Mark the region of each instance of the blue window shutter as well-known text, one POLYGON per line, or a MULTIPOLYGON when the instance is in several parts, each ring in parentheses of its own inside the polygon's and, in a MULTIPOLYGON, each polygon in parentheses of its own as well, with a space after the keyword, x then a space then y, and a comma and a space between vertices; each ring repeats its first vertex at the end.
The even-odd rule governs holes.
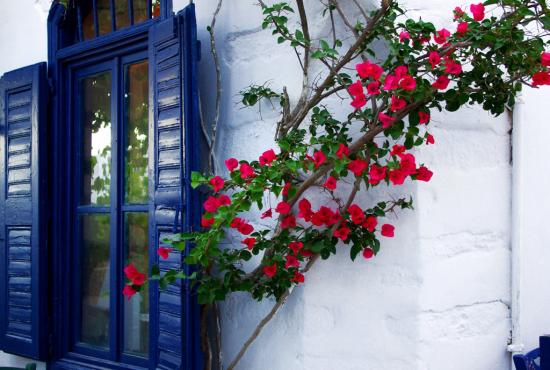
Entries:
MULTIPOLYGON (((149 32, 150 85, 152 102, 150 125, 152 154, 151 171, 150 235, 152 264, 158 264, 162 272, 170 268, 179 268, 184 256, 173 251, 168 260, 158 260, 156 251, 162 239, 176 233, 197 227, 200 210, 198 194, 190 188, 190 172, 200 168, 199 160, 198 97, 196 79, 197 47, 194 5, 190 5, 179 13, 153 25, 149 32)), ((151 319, 153 352, 151 356, 159 369, 199 369, 201 362, 199 339, 199 309, 187 283, 179 280, 163 291, 152 285, 151 304, 151 319)))
POLYGON ((47 257, 45 204, 46 196, 46 161, 45 156, 47 85, 45 62, 6 73, 0 80, 0 338, 0 349, 6 352, 43 360, 47 354, 47 332, 48 328, 47 309, 47 257))

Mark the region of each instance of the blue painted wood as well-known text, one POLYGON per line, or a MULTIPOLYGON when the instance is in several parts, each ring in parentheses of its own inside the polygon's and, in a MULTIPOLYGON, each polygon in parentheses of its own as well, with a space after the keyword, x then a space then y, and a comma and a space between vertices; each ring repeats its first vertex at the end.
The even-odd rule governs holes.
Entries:
POLYGON ((47 316, 47 250, 46 227, 47 223, 46 210, 47 173, 46 169, 47 161, 42 160, 46 154, 46 115, 47 93, 46 64, 41 63, 4 74, 0 82, 0 211, 0 283, 0 347, 3 351, 37 359, 45 358, 47 350, 47 334, 49 330, 47 316))
POLYGON ((539 338, 540 352, 541 370, 550 370, 550 335, 544 335, 539 338))
POLYGON ((525 354, 518 354, 513 356, 513 359, 516 370, 541 370, 540 363, 540 350, 541 349, 537 348, 525 354))
MULTIPOLYGON (((173 252, 169 259, 159 261, 156 252, 161 240, 183 230, 188 230, 197 224, 200 208, 197 196, 190 186, 189 175, 191 171, 199 169, 198 142, 199 129, 198 122, 198 100, 196 78, 196 22, 194 16, 194 6, 190 5, 178 14, 156 24, 150 30, 149 38, 150 82, 150 92, 153 102, 150 119, 150 146, 154 151, 150 165, 150 200, 150 218, 151 263, 158 263, 161 271, 180 266, 184 255, 173 252)), ((152 286, 151 303, 154 311, 158 312, 158 317, 151 316, 151 322, 157 347, 153 355, 160 369, 198 369, 199 327, 199 312, 187 282, 178 281, 160 292, 157 285, 152 286)))

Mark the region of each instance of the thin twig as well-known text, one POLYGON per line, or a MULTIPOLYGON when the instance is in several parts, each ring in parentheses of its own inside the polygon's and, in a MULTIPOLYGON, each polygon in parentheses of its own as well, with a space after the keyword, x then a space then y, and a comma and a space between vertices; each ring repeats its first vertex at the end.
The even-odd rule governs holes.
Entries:
POLYGON ((215 26, 218 15, 221 9, 223 0, 219 0, 215 11, 213 15, 209 29, 211 50, 216 72, 216 97, 215 116, 213 121, 211 131, 212 129, 211 141, 209 155, 209 161, 211 170, 216 174, 214 155, 215 147, 216 145, 217 129, 220 117, 221 105, 221 95, 222 91, 221 72, 219 58, 217 54, 215 38, 215 26))
POLYGON ((268 324, 285 302, 291 291, 287 290, 277 301, 272 308, 268 314, 263 318, 250 336, 245 343, 234 359, 227 368, 227 370, 233 370, 238 363, 251 345, 259 335, 262 331, 264 327, 268 324))

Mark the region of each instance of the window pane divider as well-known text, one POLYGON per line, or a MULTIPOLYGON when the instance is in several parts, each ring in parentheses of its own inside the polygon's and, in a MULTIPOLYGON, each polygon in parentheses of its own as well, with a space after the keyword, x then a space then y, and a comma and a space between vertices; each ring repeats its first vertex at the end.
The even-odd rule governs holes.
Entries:
POLYGON ((146 204, 126 204, 128 205, 123 205, 121 208, 122 212, 148 212, 149 210, 149 206, 146 204))
POLYGON ((133 0, 128 0, 128 14, 131 27, 132 26, 134 25, 134 21, 133 6, 133 0))
POLYGON ((77 209, 77 213, 79 214, 100 213, 110 213, 110 206, 100 206, 84 205, 82 206, 78 206, 77 209))
POLYGON ((99 35, 99 23, 97 5, 97 0, 93 0, 92 3, 93 8, 94 26, 95 36, 98 37, 99 35))

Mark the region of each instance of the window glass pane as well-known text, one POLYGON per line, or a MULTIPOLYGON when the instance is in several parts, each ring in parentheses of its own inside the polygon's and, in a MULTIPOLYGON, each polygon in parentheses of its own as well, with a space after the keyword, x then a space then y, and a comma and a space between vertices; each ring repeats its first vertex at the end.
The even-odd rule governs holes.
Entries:
POLYGON ((80 204, 85 205, 109 205, 110 201, 111 143, 111 76, 110 71, 82 79, 80 83, 81 107, 81 175, 80 204))
POLYGON ((156 18, 160 16, 160 0, 153 0, 152 3, 152 13, 151 13, 153 18, 156 18))
POLYGON ((80 7, 80 11, 82 19, 82 28, 84 40, 94 39, 95 35, 94 18, 94 14, 91 0, 83 3, 80 7))
POLYGON ((146 204, 148 200, 148 83, 148 61, 144 61, 125 66, 125 91, 124 95, 125 109, 125 203, 146 204))
POLYGON ((110 259, 109 255, 110 225, 110 215, 106 214, 79 215, 80 227, 80 250, 81 256, 80 260, 81 270, 81 331, 80 340, 85 343, 97 346, 108 347, 109 343, 109 313, 110 259))
POLYGON ((134 24, 140 23, 147 20, 148 18, 147 8, 148 0, 133 0, 133 8, 134 24))
POLYGON ((110 0, 96 0, 98 16, 99 30, 99 35, 103 35, 112 32, 112 21, 110 5, 110 0))
POLYGON ((131 24, 130 23, 128 11, 128 0, 115 0, 115 4, 116 24, 117 30, 127 27, 131 24))
MULTIPOLYGON (((141 290, 140 294, 135 295, 131 300, 125 300, 124 315, 124 351, 140 355, 146 357, 148 352, 149 338, 149 290, 146 288, 141 290)), ((149 257, 148 248, 149 243, 148 234, 148 213, 125 213, 125 239, 126 263, 133 262, 136 267, 140 272, 144 272, 148 271, 148 261, 149 257)))

